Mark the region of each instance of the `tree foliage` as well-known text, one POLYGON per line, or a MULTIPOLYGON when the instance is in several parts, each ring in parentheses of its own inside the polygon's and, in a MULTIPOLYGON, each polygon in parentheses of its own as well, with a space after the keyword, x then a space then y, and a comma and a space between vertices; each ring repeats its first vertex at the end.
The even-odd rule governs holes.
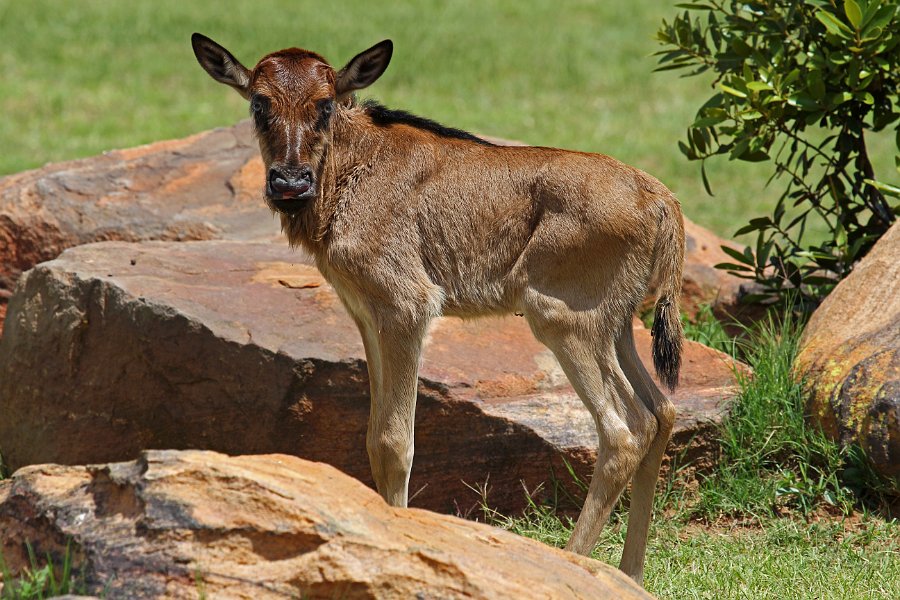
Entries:
MULTIPOLYGON (((876 178, 866 145, 866 134, 892 127, 897 130, 896 145, 900 152, 900 22, 897 0, 707 0, 677 5, 686 10, 669 23, 664 20, 657 38, 665 48, 659 52, 659 70, 688 69, 687 77, 712 71, 714 94, 699 110, 679 148, 691 160, 701 160, 701 172, 707 191, 712 194, 704 167, 706 159, 721 155, 748 162, 771 161, 774 166, 769 184, 778 179, 783 188, 770 215, 753 219, 736 234, 757 233, 756 244, 742 252, 723 247, 735 261, 720 266, 741 277, 757 280, 763 292, 750 300, 796 297, 805 308, 813 307, 863 257, 900 214, 900 189, 876 178), (824 243, 809 243, 808 227, 818 218, 829 232, 824 243)), ((895 159, 900 173, 900 153, 895 159)))

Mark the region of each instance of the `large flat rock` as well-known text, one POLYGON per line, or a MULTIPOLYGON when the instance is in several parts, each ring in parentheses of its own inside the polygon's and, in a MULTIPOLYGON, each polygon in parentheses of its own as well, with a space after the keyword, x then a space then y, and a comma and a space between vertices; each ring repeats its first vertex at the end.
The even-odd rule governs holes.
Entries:
MULTIPOLYGON (((280 243, 208 241, 204 242, 107 242, 76 247, 24 274, 13 297, 0 348, 0 453, 11 468, 40 463, 80 464, 130 460, 145 448, 210 449, 232 454, 284 453, 329 463, 371 484, 365 440, 369 390, 362 345, 357 331, 333 291, 313 266, 280 243)), ((597 444, 591 420, 549 351, 534 339, 523 318, 473 320, 439 319, 430 333, 420 374, 411 505, 464 513, 482 500, 472 488, 488 483, 488 503, 507 512, 524 506, 523 484, 531 491, 555 474, 566 484, 566 460, 583 476, 590 472, 597 444)), ((679 412, 673 449, 701 451, 724 402, 734 395, 733 365, 726 356, 698 344, 687 343, 681 386, 673 397, 679 412)), ((636 324, 640 355, 649 364, 650 333, 636 324)))
POLYGON ((53 259, 66 248, 90 242, 109 240, 132 241, 151 240, 268 239, 278 234, 278 223, 260 199, 263 182, 262 168, 249 123, 245 122, 233 127, 216 129, 178 140, 168 140, 130 149, 112 151, 99 156, 48 165, 42 168, 0 178, 0 307, 2 311, 19 275, 39 262, 53 259))
POLYGON ((375 493, 330 466, 281 455, 227 457, 213 452, 150 451, 131 462, 89 466, 40 465, 20 470, 9 480, 0 482, 0 549, 14 575, 28 565, 27 542, 41 558, 49 554, 60 565, 69 540, 75 573, 84 573, 86 591, 109 599, 208 598, 278 599, 283 598, 349 599, 372 598, 584 598, 650 599, 639 586, 611 566, 491 527, 427 511, 391 508, 375 493))

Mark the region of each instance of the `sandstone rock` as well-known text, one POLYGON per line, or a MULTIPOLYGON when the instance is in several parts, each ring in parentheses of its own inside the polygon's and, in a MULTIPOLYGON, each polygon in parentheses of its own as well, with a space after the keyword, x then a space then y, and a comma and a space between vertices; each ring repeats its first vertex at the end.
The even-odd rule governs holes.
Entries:
POLYGON ((893 479, 900 493, 900 297, 897 292, 900 287, 900 222, 891 228, 845 280, 840 283, 815 312, 805 330, 796 364, 797 371, 807 377, 810 394, 809 411, 813 421, 821 426, 827 434, 845 444, 859 444, 865 451, 875 469, 883 475, 893 479))
POLYGON ((43 261, 52 259, 68 247, 100 240, 197 240, 221 238, 242 239, 271 238, 278 234, 278 224, 260 199, 263 179, 256 145, 252 138, 249 124, 245 122, 231 128, 213 130, 179 140, 170 140, 84 159, 49 165, 43 168, 0 178, 0 309, 5 308, 6 301, 20 273, 43 261))
POLYGON ((742 298, 752 292, 755 287, 754 283, 731 275, 725 271, 715 268, 716 264, 735 261, 720 248, 724 245, 742 251, 743 247, 733 242, 722 239, 712 232, 685 218, 686 250, 681 307, 689 316, 694 316, 701 305, 710 305, 715 315, 727 323, 736 320, 749 323, 763 315, 762 307, 742 304, 742 298))
MULTIPOLYGON (((180 140, 171 140, 76 161, 48 165, 44 168, 0 178, 0 325, 8 298, 20 273, 40 262, 55 258, 62 250, 79 244, 108 240, 131 241, 152 240, 269 239, 278 234, 277 224, 259 196, 264 178, 263 167, 247 121, 233 127, 206 132, 180 140)), ((715 263, 729 260, 719 249, 722 239, 688 221, 686 227, 688 236, 683 307, 692 315, 699 303, 713 303, 718 314, 741 314, 742 281, 712 268, 715 263)), ((518 142, 488 137, 495 144, 522 145, 518 142)))
POLYGON ((14 572, 28 563, 23 543, 30 542, 39 555, 60 556, 71 538, 76 567, 84 567, 88 591, 111 599, 178 598, 270 598, 650 598, 640 587, 610 566, 484 525, 420 510, 391 508, 375 493, 329 466, 281 455, 227 457, 213 452, 149 451, 136 461, 83 467, 44 465, 26 468, 0 484, 0 547, 14 572))
MULTIPOLYGON (((0 350, 0 451, 11 468, 49 462, 76 464, 129 460, 147 448, 202 448, 234 454, 285 453, 333 464, 350 475, 371 483, 364 439, 368 410, 368 384, 360 336, 334 293, 315 268, 280 243, 209 241, 205 242, 98 243, 72 249, 24 274, 11 304, 0 350)), ((411 483, 412 505, 465 514, 482 500, 471 488, 488 483, 488 503, 506 512, 521 509, 525 501, 522 484, 531 491, 555 475, 569 483, 564 460, 585 477, 593 466, 596 444, 593 423, 548 350, 535 341, 523 318, 468 321, 439 319, 430 334, 420 375, 416 431, 416 454, 411 483)), ((681 385, 674 397, 679 413, 673 450, 701 451, 723 402, 734 396, 733 364, 723 355, 697 344, 687 343, 681 385)), ((638 324, 637 339, 642 358, 649 364, 650 334, 638 324)))

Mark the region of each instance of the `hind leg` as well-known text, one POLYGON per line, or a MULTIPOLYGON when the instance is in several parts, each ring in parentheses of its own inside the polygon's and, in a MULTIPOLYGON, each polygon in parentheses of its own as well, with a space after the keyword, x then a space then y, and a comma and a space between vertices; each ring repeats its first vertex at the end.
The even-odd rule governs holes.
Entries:
POLYGON ((642 460, 649 444, 656 434, 656 420, 638 396, 618 363, 615 352, 614 341, 618 333, 614 327, 606 326, 598 311, 574 312, 556 305, 552 317, 529 315, 529 322, 536 337, 552 350, 577 393, 594 418, 599 440, 597 459, 586 499, 567 547, 571 551, 583 554, 591 552, 620 494, 642 460))
POLYGON ((659 475, 660 465, 674 424, 675 412, 674 405, 658 388, 641 362, 635 348, 632 325, 629 320, 616 342, 616 348, 619 364, 638 396, 652 413, 657 422, 656 433, 646 454, 634 474, 628 526, 620 569, 638 583, 642 582, 644 561, 655 490, 659 475))

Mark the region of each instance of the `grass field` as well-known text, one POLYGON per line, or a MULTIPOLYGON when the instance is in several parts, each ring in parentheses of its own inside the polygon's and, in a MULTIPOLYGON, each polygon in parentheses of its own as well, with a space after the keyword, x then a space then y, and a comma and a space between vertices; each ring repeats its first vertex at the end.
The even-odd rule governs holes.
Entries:
MULTIPOLYGON (((662 18, 673 15, 675 2, 644 0, 621 2, 520 0, 439 2, 372 2, 367 0, 219 2, 82 0, 75 2, 0 0, 0 71, 3 75, 0 97, 0 175, 55 162, 231 124, 246 115, 246 105, 237 95, 209 79, 195 62, 188 39, 194 30, 213 37, 251 67, 263 53, 290 45, 315 49, 340 66, 357 52, 388 36, 396 42, 392 66, 369 93, 390 106, 404 108, 455 126, 532 143, 607 153, 658 176, 678 194, 690 218, 727 236, 750 217, 764 212, 777 194, 764 188, 765 165, 714 164, 710 171, 715 199, 703 192, 697 164, 688 164, 676 149, 677 140, 708 93, 708 81, 652 72, 657 45, 653 38, 662 18)), ((887 143, 877 145, 878 166, 892 164, 891 148, 887 143)))
MULTIPOLYGON (((663 518, 656 518, 651 527, 645 571, 645 588, 661 599, 729 599, 890 600, 900 597, 900 543, 897 538, 900 527, 876 518, 860 518, 806 522, 798 519, 764 519, 748 526, 726 521, 712 525, 687 524, 671 512, 663 518)), ((511 530, 552 545, 564 546, 572 526, 550 513, 537 512, 500 524, 511 530)), ((605 529, 593 557, 616 566, 621 556, 627 521, 623 518, 605 529)))

